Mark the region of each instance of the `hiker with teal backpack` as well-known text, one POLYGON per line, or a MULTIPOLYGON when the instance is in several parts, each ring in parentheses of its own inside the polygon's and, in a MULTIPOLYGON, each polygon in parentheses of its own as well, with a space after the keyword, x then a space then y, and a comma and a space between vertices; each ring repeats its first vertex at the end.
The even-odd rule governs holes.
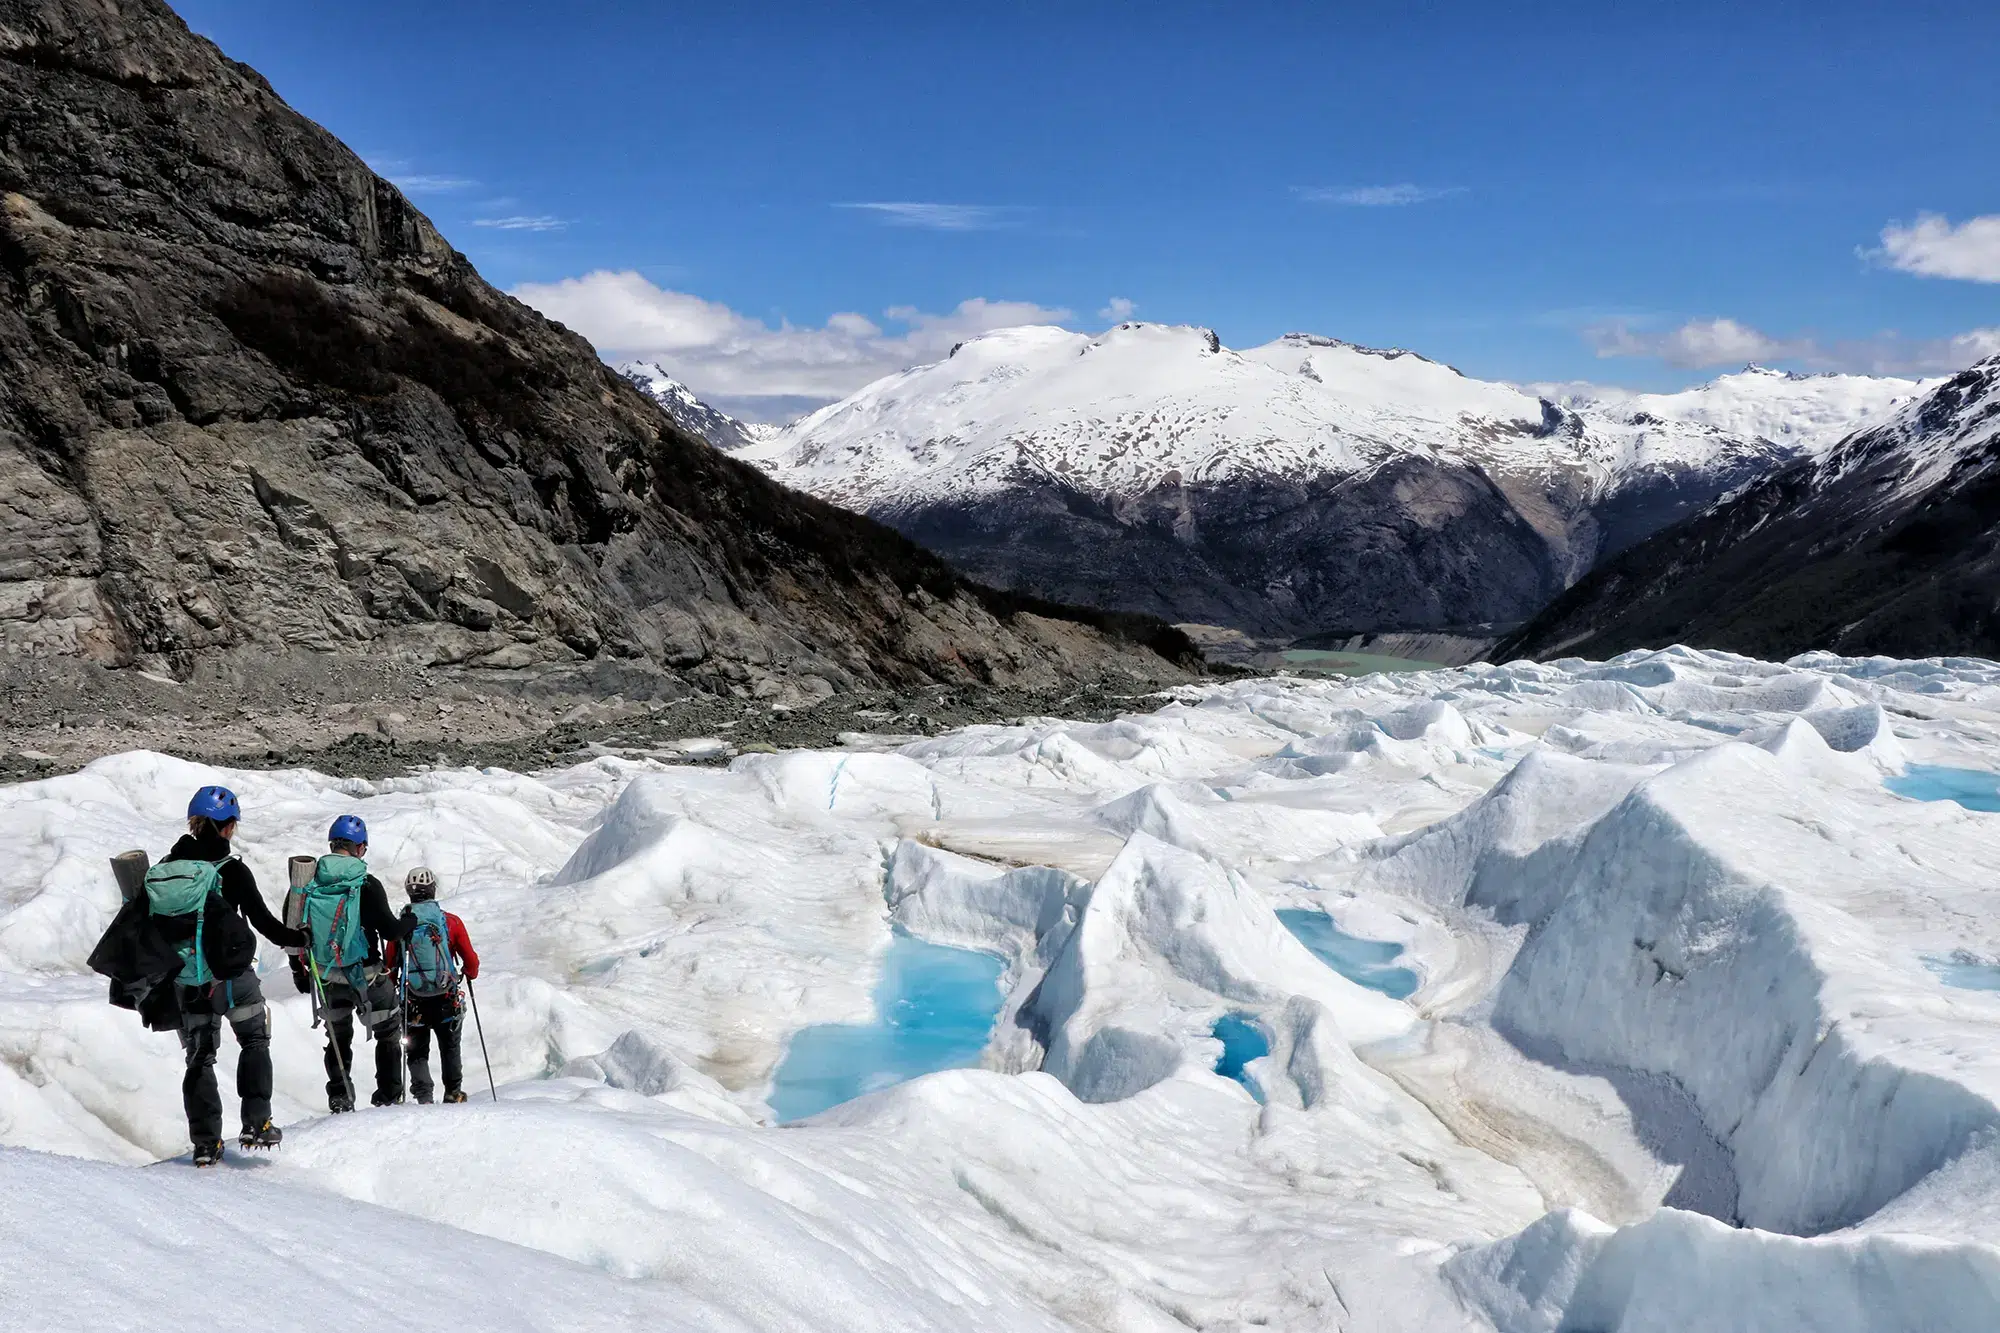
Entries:
POLYGON ((222 1022, 226 1019, 239 1045, 236 1081, 241 1113, 239 1144, 246 1148, 274 1148, 283 1136, 271 1120, 272 1074, 269 1013, 255 969, 257 945, 250 927, 280 947, 301 945, 305 938, 279 921, 265 904, 250 870, 230 850, 240 817, 240 803, 229 789, 212 785, 197 791, 188 808, 188 829, 163 860, 146 873, 142 898, 148 933, 179 955, 182 964, 173 981, 180 1011, 180 1037, 187 1065, 182 1088, 195 1166, 208 1166, 222 1160, 222 1105, 215 1074, 222 1022))
POLYGON ((431 1104, 435 1086, 428 1066, 432 1033, 437 1035, 445 1103, 463 1103, 461 1041, 464 1008, 458 981, 476 979, 480 964, 461 919, 436 904, 437 877, 429 868, 418 867, 407 874, 404 887, 410 901, 401 914, 410 927, 404 946, 390 955, 392 966, 400 961, 406 996, 407 1054, 412 1095, 418 1104, 431 1104))
POLYGON ((305 885, 303 911, 306 947, 291 965, 298 990, 312 994, 316 1011, 328 1028, 325 1063, 329 1109, 337 1114, 354 1110, 353 1021, 358 1013, 374 1038, 375 1089, 371 1104, 381 1107, 402 1101, 401 1003, 397 979, 384 965, 384 944, 400 939, 407 929, 391 911, 383 884, 366 870, 367 830, 359 816, 345 814, 334 821, 329 834, 329 853, 318 860, 311 882, 305 885))

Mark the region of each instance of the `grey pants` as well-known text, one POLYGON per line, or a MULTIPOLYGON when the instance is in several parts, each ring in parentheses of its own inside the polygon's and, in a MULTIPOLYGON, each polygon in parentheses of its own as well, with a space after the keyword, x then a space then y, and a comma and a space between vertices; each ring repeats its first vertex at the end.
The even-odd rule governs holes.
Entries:
POLYGON ((182 1090, 191 1140, 198 1145, 221 1140, 222 1106, 214 1068, 218 1053, 222 1023, 226 1019, 240 1047, 237 1069, 237 1091, 241 1104, 241 1129, 247 1131, 261 1127, 270 1118, 273 1077, 270 1050, 270 1020, 256 972, 247 970, 237 976, 202 987, 183 987, 180 994, 183 1018, 180 1034, 187 1065, 182 1090))

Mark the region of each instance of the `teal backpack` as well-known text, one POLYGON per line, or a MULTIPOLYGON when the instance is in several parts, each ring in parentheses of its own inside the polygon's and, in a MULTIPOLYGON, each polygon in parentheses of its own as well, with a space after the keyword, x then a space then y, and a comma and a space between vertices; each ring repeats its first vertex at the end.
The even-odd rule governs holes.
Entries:
POLYGON ((306 886, 303 905, 303 924, 308 936, 311 957, 323 977, 342 977, 358 991, 364 985, 361 970, 368 957, 368 944, 362 928, 360 898, 367 876, 366 862, 351 856, 332 854, 319 858, 312 881, 306 886))
POLYGON ((168 860, 148 869, 143 883, 151 915, 165 917, 193 915, 197 924, 191 941, 178 947, 183 964, 177 979, 180 985, 195 987, 209 984, 214 978, 203 949, 205 911, 209 896, 218 890, 221 863, 198 860, 168 860))
POLYGON ((407 942, 407 967, 405 983, 410 994, 421 997, 433 997, 448 993, 455 987, 456 977, 450 953, 448 924, 444 910, 433 901, 413 903, 409 909, 417 923, 407 942))

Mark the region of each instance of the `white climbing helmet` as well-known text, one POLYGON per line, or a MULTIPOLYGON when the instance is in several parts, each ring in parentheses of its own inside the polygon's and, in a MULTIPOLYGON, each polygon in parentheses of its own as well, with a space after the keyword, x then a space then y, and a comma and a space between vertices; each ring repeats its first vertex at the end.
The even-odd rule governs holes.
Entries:
POLYGON ((435 898, 437 890, 437 878, 434 872, 427 867, 420 866, 409 871, 405 879, 406 894, 411 901, 429 901, 435 898))

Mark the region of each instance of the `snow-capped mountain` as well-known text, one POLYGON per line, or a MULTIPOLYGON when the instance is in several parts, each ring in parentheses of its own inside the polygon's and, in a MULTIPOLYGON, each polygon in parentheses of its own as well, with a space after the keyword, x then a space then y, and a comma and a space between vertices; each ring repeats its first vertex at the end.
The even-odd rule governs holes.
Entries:
POLYGON ((698 399, 690 389, 655 362, 631 361, 616 367, 618 374, 657 402, 677 424, 724 452, 737 452, 756 445, 764 429, 743 422, 698 399))
POLYGON ((1820 647, 1843 652, 2000 655, 2000 374, 1999 356, 1936 385, 1880 422, 1767 477, 1699 516, 1661 532, 1596 570, 1502 648, 1518 653, 1605 652, 1642 644, 1696 641, 1777 656, 1820 647))
POLYGON ((1558 398, 1473 378, 1410 351, 1373 349, 1301 333, 1238 352, 1203 328, 1127 322, 1097 336, 1038 326, 1002 330, 960 344, 945 360, 887 377, 783 429, 743 453, 785 482, 885 520, 984 579, 1050 596, 1274 633, 1424 628, 1524 620, 1601 559, 1887 413, 1922 389, 1914 380, 1792 375, 1753 367, 1684 393, 1558 398))

